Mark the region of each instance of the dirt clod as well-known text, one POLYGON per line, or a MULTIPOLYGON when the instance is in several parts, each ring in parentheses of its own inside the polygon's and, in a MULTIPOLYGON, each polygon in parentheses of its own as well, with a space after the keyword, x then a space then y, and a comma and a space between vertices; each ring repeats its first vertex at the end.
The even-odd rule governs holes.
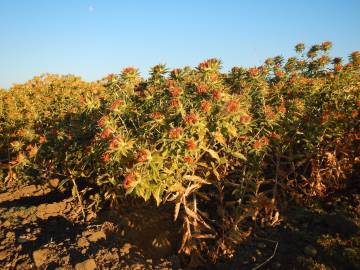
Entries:
POLYGON ((84 247, 88 247, 90 245, 86 238, 81 237, 81 239, 80 237, 77 243, 78 246, 82 248, 84 247))
POLYGON ((39 268, 41 266, 46 263, 48 258, 50 254, 50 250, 48 249, 40 249, 33 252, 33 257, 35 265, 35 266, 39 268))
POLYGON ((106 239, 106 235, 105 234, 103 231, 99 231, 92 233, 89 237, 88 235, 88 240, 91 242, 96 242, 102 239, 104 240, 106 239))
POLYGON ((132 247, 133 246, 129 243, 125 243, 120 249, 120 253, 125 255, 128 254, 129 254, 130 250, 132 247))
POLYGON ((80 263, 77 263, 75 266, 75 270, 95 270, 97 266, 96 267, 96 263, 94 259, 89 259, 80 263))
POLYGON ((2 261, 7 258, 8 254, 8 252, 6 251, 0 251, 0 261, 2 261))

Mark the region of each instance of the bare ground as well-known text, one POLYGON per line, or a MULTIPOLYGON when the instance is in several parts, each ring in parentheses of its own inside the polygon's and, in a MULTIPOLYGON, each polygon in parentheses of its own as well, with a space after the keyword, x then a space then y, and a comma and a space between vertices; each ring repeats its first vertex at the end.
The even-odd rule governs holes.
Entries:
MULTIPOLYGON (((0 269, 129 269, 189 269, 188 260, 177 254, 180 241, 179 225, 172 222, 172 212, 165 208, 147 207, 140 203, 120 210, 104 210, 98 216, 86 221, 82 219, 81 209, 71 195, 56 190, 57 183, 51 183, 47 186, 33 185, 14 188, 0 194, 0 269)), ((198 269, 360 269, 360 193, 357 187, 343 190, 304 206, 292 204, 283 212, 281 225, 271 228, 254 227, 254 233, 239 246, 232 260, 220 262, 215 265, 205 263, 198 269)))

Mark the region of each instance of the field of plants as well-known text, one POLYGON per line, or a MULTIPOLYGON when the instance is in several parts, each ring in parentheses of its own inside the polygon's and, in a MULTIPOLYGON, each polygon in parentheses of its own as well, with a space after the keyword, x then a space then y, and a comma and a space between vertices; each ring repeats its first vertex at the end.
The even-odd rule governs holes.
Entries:
POLYGON ((360 269, 360 129, 360 52, 352 52, 347 60, 330 56, 331 41, 306 48, 303 43, 295 46, 296 56, 285 59, 280 56, 267 59, 262 66, 248 68, 234 67, 228 72, 221 72, 221 61, 214 59, 205 60, 195 68, 187 67, 170 70, 163 64, 152 67, 148 78, 142 78, 136 68, 130 67, 95 82, 85 82, 74 76, 44 75, 0 92, 0 265, 2 269, 30 269, 30 265, 42 269, 73 269, 81 269, 138 269, 178 269, 182 268, 219 269, 360 269), (171 241, 172 248, 156 259, 154 254, 142 259, 143 265, 133 259, 139 255, 119 251, 118 247, 126 237, 120 227, 127 222, 129 228, 146 227, 143 231, 133 232, 131 238, 141 242, 156 231, 169 232, 163 241, 151 241, 147 250, 171 241), (71 251, 72 244, 63 244, 65 250, 59 251, 59 245, 68 238, 82 248, 71 251), (33 234, 34 239, 18 240, 24 233, 33 234), (105 248, 113 257, 106 263, 105 248), (62 254, 54 259, 48 250, 62 254), (81 229, 84 248, 77 237, 81 229), (80 265, 81 261, 89 264, 85 267, 80 265), (20 211, 21 218, 13 216, 20 211), (67 232, 63 229, 68 226, 72 228, 67 232), (127 256, 131 262, 121 260, 127 256), (44 252, 37 259, 39 250, 44 252), (41 237, 45 231, 49 237, 41 237))

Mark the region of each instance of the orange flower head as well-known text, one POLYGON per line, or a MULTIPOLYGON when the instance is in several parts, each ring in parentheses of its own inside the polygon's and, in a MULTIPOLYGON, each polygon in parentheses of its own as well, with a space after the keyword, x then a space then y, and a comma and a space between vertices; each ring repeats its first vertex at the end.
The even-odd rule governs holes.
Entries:
POLYGON ((195 142, 191 139, 187 139, 189 140, 186 140, 187 149, 191 151, 196 149, 196 147, 197 147, 195 142))
POLYGON ((332 46, 332 42, 328 41, 326 41, 322 43, 321 46, 324 51, 326 51, 330 50, 332 46))
POLYGON ((109 153, 106 152, 102 154, 100 158, 103 163, 108 163, 110 159, 110 157, 109 153))
POLYGON ((237 111, 238 109, 238 103, 236 101, 232 100, 230 101, 226 104, 226 110, 228 113, 232 113, 237 111))
POLYGON ((135 173, 130 173, 126 175, 125 174, 123 185, 124 189, 127 189, 131 187, 131 186, 134 182, 136 178, 136 177, 135 173))
POLYGON ((248 70, 249 75, 252 77, 256 77, 259 73, 259 69, 255 67, 251 68, 248 70))
POLYGON ((169 91, 172 97, 175 97, 181 94, 182 93, 182 89, 179 87, 171 87, 170 86, 169 91))
POLYGON ((101 138, 106 139, 110 137, 113 133, 113 130, 110 128, 106 128, 106 130, 105 128, 101 134, 101 138))
POLYGON ((29 144, 26 148, 26 150, 31 158, 32 157, 33 157, 37 154, 38 150, 37 146, 35 146, 31 144, 29 144))
POLYGON ((175 86, 175 81, 170 79, 166 81, 167 87, 169 87, 170 88, 175 86))
POLYGON ((118 108, 122 103, 123 105, 123 101, 124 100, 119 99, 115 100, 115 101, 111 103, 110 108, 110 109, 114 111, 114 110, 118 109, 118 108))
POLYGON ((150 114, 151 118, 154 119, 159 119, 163 117, 162 113, 158 112, 154 112, 150 114))
POLYGON ((340 72, 343 68, 344 67, 340 64, 335 64, 334 66, 334 70, 338 72, 340 72))
POLYGON ((207 112, 211 110, 211 106, 212 107, 210 102, 206 100, 202 100, 200 105, 201 109, 203 112, 207 112))
POLYGON ((200 85, 197 85, 196 89, 199 94, 207 93, 208 92, 208 88, 207 86, 203 84, 198 84, 200 85))
POLYGON ((353 109, 351 113, 352 117, 352 118, 356 118, 359 114, 359 111, 355 109, 354 111, 353 109))
POLYGON ((105 78, 109 81, 112 81, 115 76, 114 74, 110 74, 105 78))
POLYGON ((240 118, 240 122, 244 124, 249 123, 251 120, 252 119, 251 116, 245 114, 246 115, 242 115, 240 118))
POLYGON ((175 139, 181 136, 182 132, 182 128, 178 127, 176 128, 174 128, 170 129, 169 133, 169 137, 172 139, 175 139))
POLYGON ((175 109, 179 107, 180 105, 180 103, 178 99, 171 99, 170 104, 171 108, 174 108, 175 109))
POLYGON ((189 164, 193 163, 193 158, 189 156, 185 156, 184 159, 185 162, 189 164))
POLYGON ((109 149, 111 150, 115 150, 119 147, 121 140, 122 142, 122 137, 123 136, 119 135, 117 136, 110 141, 109 145, 109 149))
POLYGON ((126 67, 128 68, 124 68, 122 72, 125 74, 132 74, 137 72, 137 69, 133 67, 126 67))
POLYGON ((140 150, 137 154, 136 160, 139 162, 145 162, 148 158, 148 154, 146 150, 140 150))
POLYGON ((199 115, 196 113, 191 113, 187 115, 186 115, 184 120, 186 124, 190 125, 196 123, 199 119, 199 115))
POLYGON ((44 144, 47 140, 45 136, 41 135, 39 138, 39 142, 40 144, 44 144))
POLYGON ((100 127, 104 127, 106 123, 109 119, 108 120, 108 116, 103 116, 97 121, 97 125, 100 127))
POLYGON ((271 135, 270 135, 273 140, 280 140, 281 138, 281 137, 278 133, 274 132, 272 132, 271 135))
POLYGON ((284 72, 280 70, 276 70, 275 72, 275 76, 279 77, 277 78, 281 78, 286 74, 284 72))
POLYGON ((219 89, 215 90, 212 92, 212 96, 214 100, 220 100, 222 96, 222 94, 221 90, 217 90, 219 89))

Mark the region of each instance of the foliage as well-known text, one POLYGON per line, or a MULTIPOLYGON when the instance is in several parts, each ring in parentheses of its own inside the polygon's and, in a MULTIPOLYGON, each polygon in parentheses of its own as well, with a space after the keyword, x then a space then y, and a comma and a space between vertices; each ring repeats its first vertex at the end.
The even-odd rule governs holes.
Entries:
POLYGON ((152 68, 148 79, 141 78, 137 69, 132 67, 125 68, 120 74, 111 74, 98 82, 86 83, 76 77, 49 75, 35 78, 22 85, 15 85, 8 91, 0 91, 0 144, 1 176, 3 182, 46 180, 56 177, 73 184, 73 190, 80 200, 76 182, 84 180, 90 185, 98 185, 102 198, 116 204, 129 194, 148 200, 152 198, 157 203, 175 203, 175 219, 181 216, 184 226, 181 251, 189 254, 195 250, 205 252, 215 259, 218 254, 225 254, 233 244, 238 243, 252 231, 245 225, 249 220, 275 226, 280 220, 278 203, 287 196, 300 200, 310 196, 321 196, 330 190, 340 187, 359 159, 360 56, 358 52, 351 53, 348 64, 343 64, 341 58, 331 58, 328 53, 333 44, 325 42, 312 46, 306 53, 304 44, 295 45, 297 56, 286 59, 280 56, 267 59, 262 66, 249 68, 233 67, 229 73, 221 73, 221 62, 214 58, 201 63, 194 69, 187 67, 170 71, 162 64, 152 68))

